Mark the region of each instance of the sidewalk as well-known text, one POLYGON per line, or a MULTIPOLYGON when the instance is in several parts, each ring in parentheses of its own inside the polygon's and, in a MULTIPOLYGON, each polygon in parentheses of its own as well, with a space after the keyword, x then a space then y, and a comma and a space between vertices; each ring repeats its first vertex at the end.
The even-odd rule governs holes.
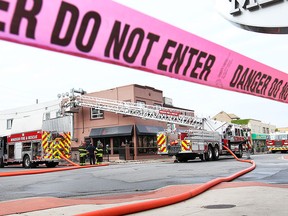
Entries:
MULTIPOLYGON (((288 185, 275 185, 253 182, 230 182, 228 183, 222 183, 214 187, 210 190, 204 193, 185 201, 172 205, 143 212, 135 213, 130 215, 159 215, 168 216, 173 215, 186 216, 188 215, 203 216, 211 215, 216 216, 246 215, 248 216, 259 215, 263 216, 267 215, 287 216, 288 208, 284 201, 288 199, 288 185)), ((92 197, 80 199, 64 199, 48 197, 44 198, 35 198, 2 202, 0 204, 0 215, 2 215, 47 216, 67 215, 68 216, 93 211, 100 209, 123 205, 131 203, 160 198, 183 193, 193 189, 200 185, 181 185, 177 186, 171 186, 163 188, 150 192, 98 197, 92 197)))

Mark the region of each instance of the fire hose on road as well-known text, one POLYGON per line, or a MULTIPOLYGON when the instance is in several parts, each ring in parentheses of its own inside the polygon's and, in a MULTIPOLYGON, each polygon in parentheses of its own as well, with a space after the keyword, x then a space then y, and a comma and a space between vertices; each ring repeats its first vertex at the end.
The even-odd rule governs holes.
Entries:
MULTIPOLYGON (((192 198, 206 191, 212 187, 220 183, 224 182, 228 182, 233 180, 251 171, 256 167, 255 163, 251 160, 247 160, 239 159, 232 153, 232 151, 224 146, 224 148, 228 150, 238 161, 253 164, 250 167, 240 171, 232 175, 225 177, 217 178, 184 193, 168 197, 165 197, 157 199, 134 203, 108 208, 98 210, 84 213, 77 215, 79 216, 102 215, 108 216, 115 215, 121 215, 130 214, 162 207, 178 203, 192 198)), ((69 167, 48 169, 34 170, 33 169, 26 171, 10 172, 4 173, 0 173, 0 177, 14 176, 21 175, 38 174, 52 172, 62 171, 83 168, 88 168, 96 166, 105 166, 109 164, 107 164, 80 166, 74 163, 66 158, 65 160, 74 166, 69 167)))
POLYGON ((230 152, 234 157, 237 161, 244 162, 253 164, 251 166, 232 175, 225 177, 217 178, 210 181, 190 191, 181 194, 168 197, 160 198, 155 200, 151 200, 135 203, 127 204, 120 206, 102 209, 81 214, 76 215, 79 216, 104 216, 123 215, 135 213, 162 207, 178 203, 194 197, 223 182, 228 182, 233 180, 255 169, 256 165, 253 160, 245 160, 237 158, 235 154, 228 148, 225 145, 224 148, 230 152))
POLYGON ((102 166, 106 166, 109 164, 102 164, 92 165, 80 166, 80 165, 73 162, 61 154, 60 153, 61 158, 65 160, 73 166, 68 167, 56 168, 45 169, 37 170, 32 169, 27 171, 28 170, 23 171, 11 172, 6 172, 0 173, 0 177, 4 177, 15 176, 24 175, 39 174, 53 172, 65 171, 69 170, 85 168, 88 168, 102 166))

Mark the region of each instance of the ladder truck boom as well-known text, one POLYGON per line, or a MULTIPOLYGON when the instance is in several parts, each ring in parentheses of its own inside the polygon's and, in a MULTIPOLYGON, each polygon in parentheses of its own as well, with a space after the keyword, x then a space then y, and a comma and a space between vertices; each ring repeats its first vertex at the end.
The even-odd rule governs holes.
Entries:
POLYGON ((226 145, 241 159, 244 147, 247 143, 247 137, 244 136, 243 129, 238 125, 230 123, 217 122, 208 118, 202 118, 194 116, 194 112, 187 110, 151 105, 142 104, 126 101, 122 101, 102 98, 88 95, 83 91, 76 91, 72 89, 72 94, 62 100, 62 112, 78 112, 81 107, 93 108, 114 113, 137 117, 140 118, 165 122, 172 124, 166 130, 157 133, 157 142, 158 154, 167 154, 171 156, 175 156, 178 161, 182 162, 194 159, 198 157, 202 160, 218 160, 219 156, 226 154, 225 150, 222 145, 226 145), (180 132, 171 126, 175 124, 186 126, 190 129, 180 132))
POLYGON ((151 105, 146 105, 142 104, 140 105, 136 103, 116 100, 101 98, 92 96, 82 95, 76 95, 72 94, 69 98, 64 99, 62 106, 64 108, 64 112, 77 112, 80 107, 84 107, 93 108, 105 111, 142 118, 144 119, 155 120, 174 124, 178 124, 188 126, 192 128, 199 129, 203 129, 204 118, 195 117, 193 112, 185 110, 164 107, 151 105))

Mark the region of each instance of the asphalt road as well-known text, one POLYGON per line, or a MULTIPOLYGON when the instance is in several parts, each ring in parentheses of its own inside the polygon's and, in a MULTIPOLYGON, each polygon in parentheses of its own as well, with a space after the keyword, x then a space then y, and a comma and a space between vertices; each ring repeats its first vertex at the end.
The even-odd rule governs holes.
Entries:
MULTIPOLYGON (((61 198, 74 197, 85 197, 101 195, 131 193, 149 191, 170 185, 177 185, 203 183, 218 177, 227 176, 239 171, 250 166, 250 164, 238 162, 230 157, 226 157, 214 162, 202 162, 197 160, 186 163, 173 163, 173 161, 159 162, 153 161, 147 162, 112 164, 106 166, 43 174, 18 176, 12 177, 0 177, 0 190, 1 192, 0 201, 4 201, 32 197, 57 197, 61 198)), ((251 158, 255 161, 257 166, 255 170, 239 178, 234 181, 254 181, 266 183, 283 184, 288 184, 288 168, 287 161, 283 160, 283 156, 288 154, 264 154, 262 155, 252 155, 251 158)), ((0 169, 1 172, 24 170, 20 167, 6 168, 0 169)))
POLYGON ((236 181, 241 181, 245 182, 250 181, 266 183, 277 184, 288 184, 288 167, 287 160, 288 159, 284 160, 285 155, 287 158, 288 154, 286 154, 276 153, 276 154, 254 155, 250 156, 256 163, 256 169, 252 172, 248 173, 245 175, 235 180, 236 181))

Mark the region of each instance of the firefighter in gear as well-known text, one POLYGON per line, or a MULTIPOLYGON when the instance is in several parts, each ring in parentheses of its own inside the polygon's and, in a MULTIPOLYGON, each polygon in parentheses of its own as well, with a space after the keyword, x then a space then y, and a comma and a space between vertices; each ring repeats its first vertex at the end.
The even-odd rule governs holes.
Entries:
POLYGON ((83 145, 78 147, 80 148, 78 149, 79 151, 80 165, 82 166, 86 165, 86 161, 87 151, 86 149, 83 145))
POLYGON ((103 161, 103 145, 99 140, 97 145, 96 152, 96 158, 97 164, 101 164, 103 161))

